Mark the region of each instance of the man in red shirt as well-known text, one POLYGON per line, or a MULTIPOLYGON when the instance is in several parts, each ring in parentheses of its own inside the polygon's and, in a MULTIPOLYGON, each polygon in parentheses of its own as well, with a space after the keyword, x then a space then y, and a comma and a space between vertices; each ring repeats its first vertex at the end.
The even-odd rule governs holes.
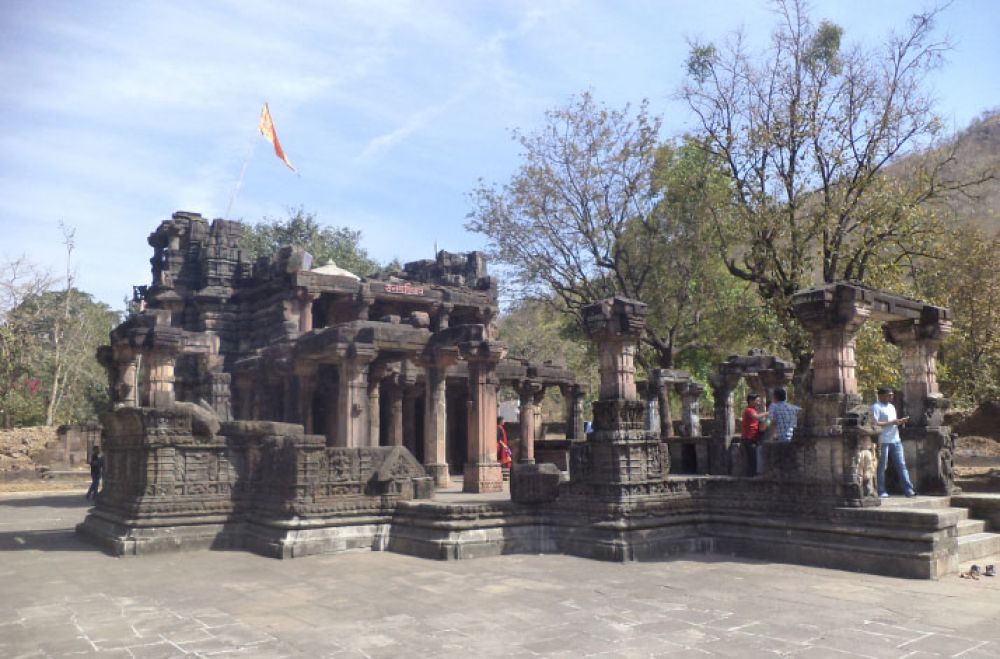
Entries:
POLYGON ((748 457, 749 475, 753 476, 757 474, 757 445, 762 438, 761 421, 768 417, 768 413, 759 409, 760 395, 751 392, 747 397, 747 406, 743 412, 741 420, 741 443, 747 446, 746 453, 748 457))

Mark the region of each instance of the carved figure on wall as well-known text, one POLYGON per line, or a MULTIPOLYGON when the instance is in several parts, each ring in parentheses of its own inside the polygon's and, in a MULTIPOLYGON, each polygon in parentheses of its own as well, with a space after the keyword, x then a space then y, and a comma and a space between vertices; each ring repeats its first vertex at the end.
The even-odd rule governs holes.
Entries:
POLYGON ((857 473, 860 483, 860 492, 863 497, 875 496, 876 492, 876 486, 877 464, 873 449, 867 448, 865 449, 859 449, 856 454, 857 469, 857 473))

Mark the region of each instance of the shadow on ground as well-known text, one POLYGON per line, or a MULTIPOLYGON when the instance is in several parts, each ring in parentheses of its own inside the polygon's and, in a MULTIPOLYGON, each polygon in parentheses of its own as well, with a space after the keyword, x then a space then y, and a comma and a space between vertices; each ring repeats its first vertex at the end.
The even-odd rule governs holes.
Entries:
POLYGON ((0 499, 0 511, 5 507, 42 507, 65 508, 88 508, 92 506, 92 502, 88 500, 80 493, 72 493, 37 496, 15 493, 9 494, 0 499))
POLYGON ((57 529, 0 532, 0 552, 9 551, 84 551, 101 554, 100 550, 87 543, 77 536, 73 528, 57 529))

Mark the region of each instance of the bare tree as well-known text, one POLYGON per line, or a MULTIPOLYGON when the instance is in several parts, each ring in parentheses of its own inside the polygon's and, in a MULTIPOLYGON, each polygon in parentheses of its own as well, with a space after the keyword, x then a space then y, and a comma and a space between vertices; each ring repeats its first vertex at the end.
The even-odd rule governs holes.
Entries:
POLYGON ((688 61, 688 80, 680 92, 699 122, 699 137, 705 148, 725 163, 733 194, 713 211, 728 271, 754 285, 779 315, 786 331, 785 344, 804 371, 811 359, 805 338, 791 317, 789 303, 793 292, 818 281, 871 281, 886 264, 897 264, 925 253, 938 228, 924 203, 947 192, 966 191, 990 177, 987 173, 961 181, 949 177, 954 148, 936 148, 943 130, 923 83, 928 72, 938 67, 949 44, 933 35, 939 8, 913 16, 907 28, 873 49, 841 46, 843 30, 830 22, 812 23, 804 0, 776 0, 779 23, 766 53, 751 53, 742 34, 737 33, 720 48, 710 44, 693 43, 688 61), (904 176, 887 176, 887 167, 900 157, 920 151, 924 154, 909 161, 904 176))
POLYGON ((709 163, 684 147, 660 147, 660 119, 650 115, 645 102, 636 109, 611 110, 585 93, 546 114, 546 123, 536 132, 513 135, 523 149, 523 165, 502 188, 481 184, 472 194, 474 208, 468 217, 467 229, 487 235, 492 258, 509 267, 508 292, 517 300, 535 299, 550 302, 557 310, 580 317, 582 306, 615 294, 647 302, 650 312, 643 341, 657 366, 673 367, 678 357, 700 347, 719 346, 718 337, 713 337, 709 319, 720 298, 708 290, 720 279, 717 252, 709 247, 698 210, 686 202, 680 188, 705 184, 709 163), (710 272, 709 260, 716 262, 716 273, 710 272))

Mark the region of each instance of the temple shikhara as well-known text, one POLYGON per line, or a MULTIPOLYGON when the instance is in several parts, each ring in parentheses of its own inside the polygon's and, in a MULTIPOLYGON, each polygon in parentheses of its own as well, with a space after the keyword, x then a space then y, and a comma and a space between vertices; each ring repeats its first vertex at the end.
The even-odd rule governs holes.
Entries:
POLYGON ((199 548, 240 548, 280 558, 366 547, 441 559, 516 553, 564 553, 606 560, 657 560, 680 554, 714 552, 910 577, 935 577, 956 572, 962 559, 1000 552, 1000 540, 968 515, 996 515, 959 496, 951 472, 954 441, 942 419, 948 403, 937 390, 934 354, 951 325, 948 310, 844 282, 801 292, 792 299, 796 316, 812 337, 815 361, 792 442, 765 442, 757 456, 735 441, 734 392, 740 384, 766 398, 792 382, 793 365, 761 351, 728 357, 703 386, 683 371, 658 369, 636 378, 635 351, 645 323, 646 305, 619 297, 597 300, 583 311, 584 329, 597 348, 601 383, 591 410, 584 410, 585 390, 570 371, 554 362, 535 363, 509 355, 496 335, 497 287, 482 253, 437 253, 434 259, 407 263, 401 272, 361 278, 292 246, 252 263, 239 248, 240 224, 179 211, 150 234, 152 283, 136 288, 137 311, 115 329, 98 356, 107 370, 115 409, 102 418, 105 486, 78 532, 116 555, 199 548), (922 496, 911 506, 879 499, 873 485, 877 432, 856 385, 853 338, 864 322, 882 322, 886 339, 900 347, 904 382, 898 403, 913 421, 902 432, 911 479, 922 496), (515 464, 507 475, 497 460, 498 391, 515 392, 519 419, 511 428, 515 464), (564 407, 557 438, 548 435, 539 409, 549 390, 558 390, 564 407), (709 388, 713 418, 698 412, 709 388), (671 413, 670 398, 680 402, 680 419, 671 413), (584 416, 593 419, 592 431, 584 433, 584 416))

